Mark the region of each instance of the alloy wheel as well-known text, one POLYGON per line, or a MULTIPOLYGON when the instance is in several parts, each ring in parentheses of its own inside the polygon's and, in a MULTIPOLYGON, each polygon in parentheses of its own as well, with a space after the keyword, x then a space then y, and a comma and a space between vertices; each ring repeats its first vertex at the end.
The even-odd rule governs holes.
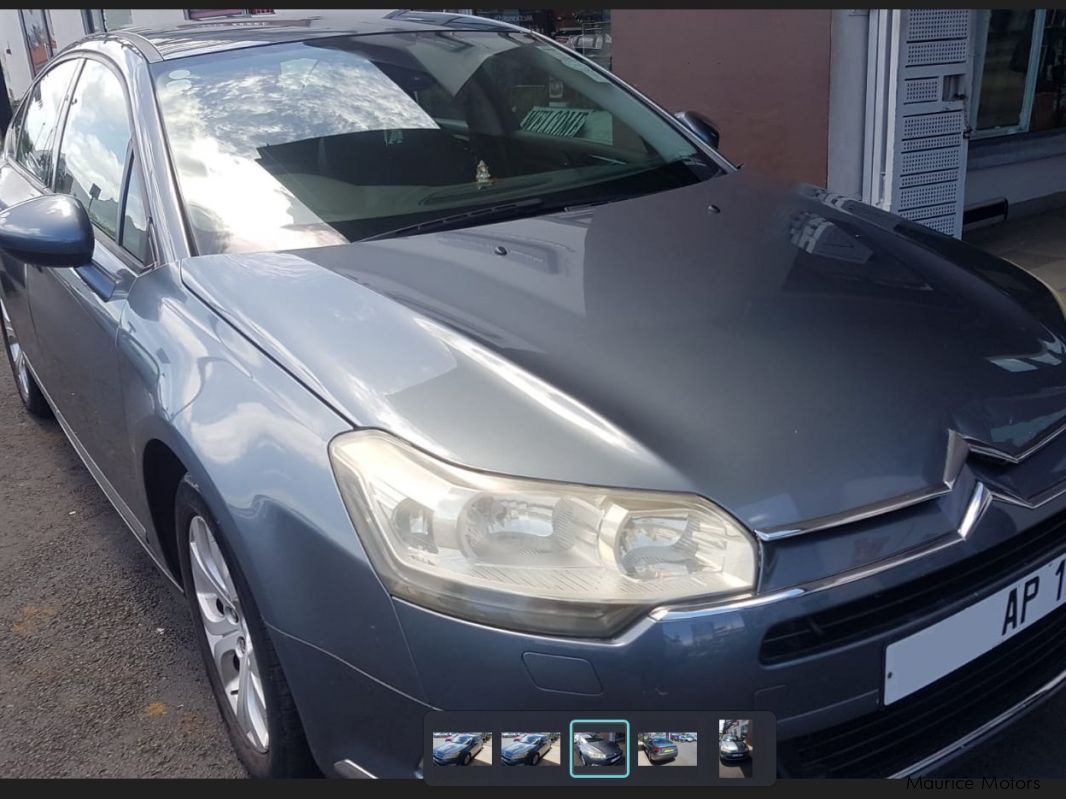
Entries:
POLYGON ((266 752, 269 744, 265 695, 252 641, 242 609, 239 596, 213 532, 205 519, 197 514, 190 522, 188 531, 191 573, 199 610, 215 670, 240 729, 258 752, 266 752))
POLYGON ((5 305, 0 300, 0 307, 9 357, 14 368, 18 390, 24 402, 28 402, 30 393, 31 379, 25 353, 19 341, 5 305))

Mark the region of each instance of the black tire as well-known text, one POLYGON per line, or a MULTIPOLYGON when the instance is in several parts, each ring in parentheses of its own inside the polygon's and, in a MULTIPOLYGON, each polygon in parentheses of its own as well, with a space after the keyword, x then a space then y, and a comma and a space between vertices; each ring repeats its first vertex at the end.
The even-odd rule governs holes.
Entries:
POLYGON ((538 752, 534 752, 531 759, 530 764, 532 766, 537 766, 540 761, 540 756, 538 752))
MULTIPOLYGON (((42 419, 49 419, 53 416, 52 411, 44 395, 32 374, 27 367, 24 375, 20 376, 20 369, 13 359, 5 324, 0 321, 0 337, 14 380, 17 392, 24 408, 32 416, 42 419)), ((2 313, 6 317, 6 310, 2 313)))
POLYGON ((297 709, 275 651, 247 582, 211 511, 187 475, 180 484, 175 501, 176 530, 183 584, 193 622, 194 634, 201 652, 214 696, 231 742, 241 764, 252 778, 296 778, 321 776, 309 749, 297 709), (258 751, 241 730, 212 659, 191 574, 188 526, 196 516, 202 517, 210 526, 238 594, 242 611, 256 656, 264 691, 269 742, 265 752, 258 751))
POLYGON ((462 764, 463 766, 467 766, 471 763, 473 759, 473 755, 471 753, 467 752, 464 757, 462 764))

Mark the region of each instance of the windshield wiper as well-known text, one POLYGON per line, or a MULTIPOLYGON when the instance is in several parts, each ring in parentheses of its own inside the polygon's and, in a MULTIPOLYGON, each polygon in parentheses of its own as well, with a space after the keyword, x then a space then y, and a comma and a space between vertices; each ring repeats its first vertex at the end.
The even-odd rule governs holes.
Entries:
POLYGON ((652 192, 634 192, 630 193, 620 193, 589 197, 584 199, 579 198, 568 200, 551 210, 577 211, 592 207, 616 202, 620 202, 645 196, 652 192))
POLYGON ((513 219, 526 215, 530 209, 539 208, 545 204, 540 198, 528 198, 462 212, 431 219, 371 235, 358 241, 365 242, 438 230, 466 226, 466 223, 477 224, 513 219))

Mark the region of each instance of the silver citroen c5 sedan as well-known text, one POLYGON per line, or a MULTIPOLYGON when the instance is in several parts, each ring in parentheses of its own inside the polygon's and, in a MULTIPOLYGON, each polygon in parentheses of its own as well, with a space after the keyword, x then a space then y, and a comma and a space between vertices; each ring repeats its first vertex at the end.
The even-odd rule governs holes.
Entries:
POLYGON ((252 775, 419 776, 423 719, 428 710, 765 709, 777 714, 780 774, 869 776, 925 773, 1048 696, 1066 679, 1066 434, 1066 322, 1061 297, 1020 269, 907 220, 810 186, 782 187, 735 168, 712 147, 718 133, 698 114, 673 117, 593 63, 532 32, 474 17, 397 11, 197 23, 92 36, 56 55, 21 104, 0 156, 0 279, 4 340, 27 411, 55 417, 134 535, 187 599, 215 696, 240 759, 252 775))

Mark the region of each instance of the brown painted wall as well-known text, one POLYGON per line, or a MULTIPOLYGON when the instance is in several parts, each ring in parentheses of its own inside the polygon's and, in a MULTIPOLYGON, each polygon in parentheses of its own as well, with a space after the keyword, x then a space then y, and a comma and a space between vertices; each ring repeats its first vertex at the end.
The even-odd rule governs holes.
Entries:
POLYGON ((716 122, 722 132, 722 152, 736 163, 743 163, 783 177, 825 185, 827 171, 831 10, 656 10, 620 9, 612 11, 613 71, 670 111, 699 110, 716 122))

